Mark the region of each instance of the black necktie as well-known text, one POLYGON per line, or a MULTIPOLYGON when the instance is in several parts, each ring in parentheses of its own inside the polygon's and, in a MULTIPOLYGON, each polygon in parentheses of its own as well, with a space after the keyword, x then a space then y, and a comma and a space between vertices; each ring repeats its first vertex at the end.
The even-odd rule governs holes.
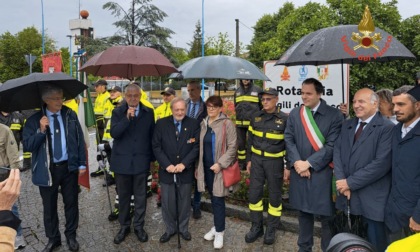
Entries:
POLYGON ((180 124, 178 123, 180 122, 176 122, 175 124, 176 132, 176 137, 178 142, 179 136, 180 133, 178 128, 180 124))
POLYGON ((354 136, 354 143, 356 142, 361 135, 364 127, 367 123, 365 122, 360 122, 359 128, 357 130, 354 136))
POLYGON ((62 156, 61 134, 60 122, 58 120, 58 116, 57 114, 53 114, 52 117, 55 119, 53 120, 54 126, 54 134, 53 132, 54 138, 53 152, 55 160, 59 160, 62 156))

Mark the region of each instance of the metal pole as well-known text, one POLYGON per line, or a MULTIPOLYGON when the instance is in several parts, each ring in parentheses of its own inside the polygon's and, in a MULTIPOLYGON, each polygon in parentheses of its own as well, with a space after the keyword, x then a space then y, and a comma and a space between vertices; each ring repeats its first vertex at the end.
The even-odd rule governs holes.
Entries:
MULTIPOLYGON (((204 0, 202 0, 202 30, 201 39, 202 39, 201 43, 202 41, 202 56, 203 58, 205 54, 204 49, 205 51, 204 46, 204 34, 205 36, 204 27, 204 0)), ((204 79, 202 79, 202 84, 201 91, 202 91, 201 95, 204 101, 204 79)))
POLYGON ((45 41, 44 26, 44 15, 43 0, 41 0, 42 16, 42 53, 44 56, 45 52, 45 41))
POLYGON ((30 75, 32 72, 32 56, 33 55, 29 54, 29 60, 30 64, 29 62, 30 70, 29 68, 30 71, 30 75))
POLYGON ((236 25, 236 51, 235 56, 238 57, 239 57, 239 19, 235 19, 236 25))
POLYGON ((70 40, 69 51, 69 62, 70 76, 74 77, 73 76, 72 71, 73 66, 72 65, 72 35, 67 35, 67 38, 68 36, 70 40))

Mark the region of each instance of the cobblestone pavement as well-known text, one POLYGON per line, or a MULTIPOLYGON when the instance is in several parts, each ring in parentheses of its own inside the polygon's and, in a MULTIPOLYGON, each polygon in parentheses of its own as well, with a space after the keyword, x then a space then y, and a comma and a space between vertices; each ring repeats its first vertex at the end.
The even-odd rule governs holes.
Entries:
MULTIPOLYGON (((77 238, 80 244, 80 251, 84 252, 131 251, 178 251, 177 244, 177 239, 175 235, 168 243, 162 244, 158 241, 164 230, 164 225, 161 213, 161 209, 156 207, 156 195, 148 199, 148 203, 145 224, 145 229, 149 236, 149 242, 143 243, 138 241, 133 231, 127 236, 126 240, 119 245, 113 244, 113 239, 119 229, 118 221, 110 222, 107 218, 110 212, 106 188, 102 186, 104 177, 91 178, 91 187, 90 191, 83 189, 79 196, 80 217, 77 238)), ((19 251, 29 252, 34 251, 42 251, 48 241, 45 235, 42 215, 43 209, 41 199, 38 188, 32 184, 30 170, 22 173, 22 191, 18 202, 20 215, 22 220, 23 234, 28 245, 19 251)), ((251 224, 247 221, 227 216, 223 251, 297 251, 297 234, 278 230, 275 245, 263 245, 263 238, 259 238, 255 243, 247 244, 244 239, 245 234, 249 231, 251 224)), ((213 243, 203 239, 204 234, 213 226, 213 214, 203 211, 203 217, 198 220, 191 218, 189 228, 192 235, 192 241, 185 241, 181 238, 181 251, 213 251, 213 243)), ((62 246, 54 251, 68 251, 64 233, 64 226, 65 220, 62 199, 59 194, 59 208, 60 230, 62 237, 62 246)), ((89 158, 90 168, 97 169, 95 144, 91 144, 89 158)), ((115 196, 115 186, 110 186, 110 192, 112 207, 115 196)), ((314 251, 320 251, 319 238, 315 237, 314 251)), ((94 142, 93 135, 91 135, 91 142, 94 142)))

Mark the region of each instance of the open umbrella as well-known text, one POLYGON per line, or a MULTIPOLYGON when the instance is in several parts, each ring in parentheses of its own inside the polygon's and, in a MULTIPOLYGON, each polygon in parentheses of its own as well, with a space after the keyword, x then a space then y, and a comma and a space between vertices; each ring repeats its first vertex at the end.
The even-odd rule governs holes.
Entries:
POLYGON ((342 75, 342 99, 344 103, 344 73, 343 64, 351 64, 371 62, 386 62, 399 59, 415 59, 415 56, 402 44, 393 36, 379 28, 375 27, 368 6, 366 6, 363 17, 359 25, 342 25, 320 29, 305 36, 290 47, 280 58, 275 65, 284 65, 288 66, 299 65, 317 65, 336 64, 341 63, 342 75))
POLYGON ((169 78, 198 79, 225 79, 229 80, 234 79, 248 79, 269 81, 269 78, 256 66, 250 62, 244 59, 236 57, 221 55, 211 55, 213 56, 197 57, 186 62, 178 68, 180 73, 171 74, 169 78))
POLYGON ((106 50, 95 55, 86 62, 79 70, 98 76, 118 76, 132 80, 136 77, 143 76, 159 76, 176 72, 178 71, 173 64, 163 55, 158 51, 152 48, 130 45, 128 46, 114 46, 107 49, 106 50))
POLYGON ((75 79, 63 73, 58 72, 56 73, 35 73, 22 77, 6 81, 0 88, 0 110, 9 112, 14 111, 38 108, 43 104, 41 96, 41 89, 46 86, 52 85, 57 86, 63 89, 63 94, 65 99, 70 99, 74 98, 88 87, 76 79, 75 79))

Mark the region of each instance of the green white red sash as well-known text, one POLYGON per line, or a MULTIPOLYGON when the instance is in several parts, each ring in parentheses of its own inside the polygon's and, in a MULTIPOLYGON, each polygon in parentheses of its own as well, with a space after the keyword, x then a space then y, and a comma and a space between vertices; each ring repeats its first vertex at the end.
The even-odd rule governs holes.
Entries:
MULTIPOLYGON (((311 111, 308 107, 304 106, 302 106, 300 110, 300 114, 301 120, 302 121, 305 132, 312 146, 315 151, 318 151, 323 148, 323 147, 325 143, 325 139, 317 125, 314 119, 311 111)), ((328 165, 332 168, 334 167, 332 162, 328 165)))

